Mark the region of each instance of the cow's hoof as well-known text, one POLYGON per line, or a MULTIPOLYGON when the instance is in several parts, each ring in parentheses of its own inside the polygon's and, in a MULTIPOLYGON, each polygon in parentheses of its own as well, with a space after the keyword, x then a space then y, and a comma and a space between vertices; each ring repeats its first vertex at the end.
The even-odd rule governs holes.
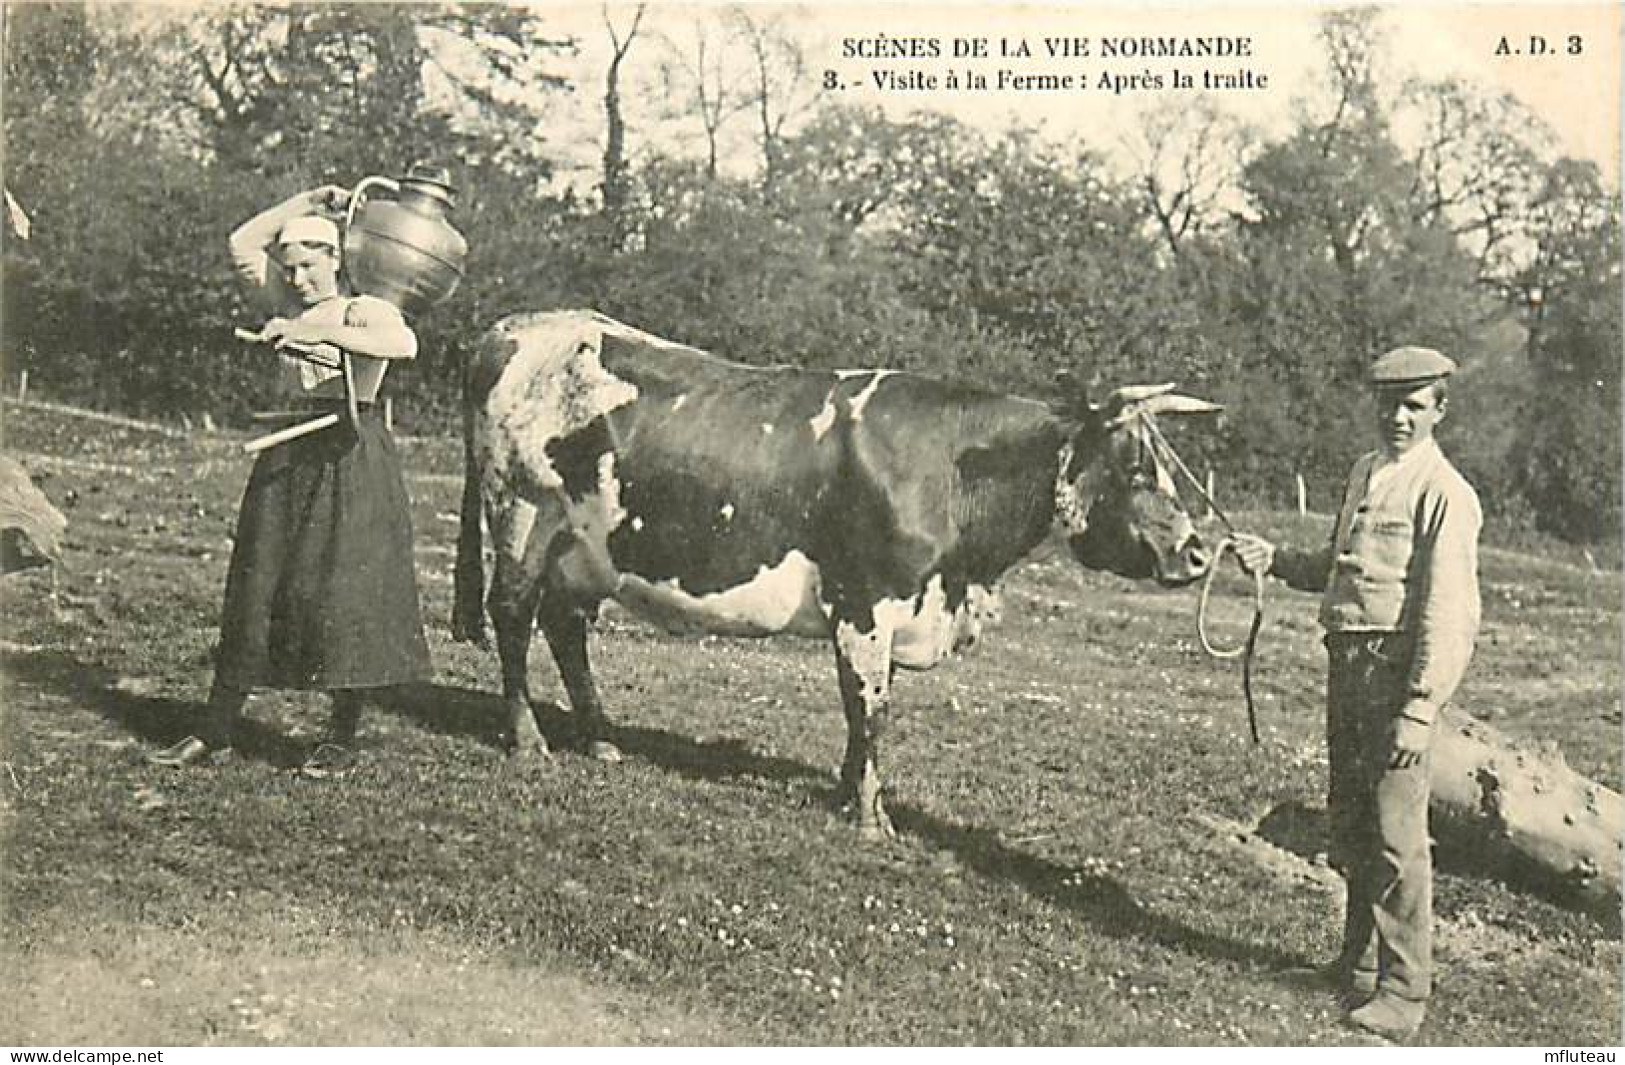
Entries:
POLYGON ((552 752, 545 740, 532 740, 510 743, 507 747, 507 752, 511 760, 520 763, 543 763, 551 760, 552 752))
POLYGON ((615 744, 604 740, 598 740, 590 743, 588 749, 589 756, 596 761, 612 764, 621 763, 624 759, 623 753, 615 744))
POLYGON ((867 844, 882 844, 895 840, 898 834, 888 814, 883 807, 876 805, 869 810, 867 817, 861 812, 857 812, 857 818, 860 842, 867 844))
POLYGON ((890 843, 897 838, 897 832, 888 817, 876 822, 865 821, 859 825, 859 834, 860 842, 867 845, 878 845, 890 843))

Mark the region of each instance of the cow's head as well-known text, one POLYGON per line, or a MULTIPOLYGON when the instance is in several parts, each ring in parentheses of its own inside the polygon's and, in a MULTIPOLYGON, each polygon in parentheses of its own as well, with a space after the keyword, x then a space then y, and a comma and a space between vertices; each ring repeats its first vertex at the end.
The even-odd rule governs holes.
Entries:
POLYGON ((1204 545, 1179 497, 1171 464, 1177 461, 1156 426, 1157 415, 1218 411, 1217 405, 1173 393, 1173 385, 1121 387, 1099 406, 1079 399, 1069 407, 1069 421, 1075 425, 1063 454, 1056 490, 1058 517, 1065 527, 1073 554, 1082 565, 1133 578, 1150 577, 1167 586, 1179 586, 1202 577, 1213 560, 1211 549, 1204 545))

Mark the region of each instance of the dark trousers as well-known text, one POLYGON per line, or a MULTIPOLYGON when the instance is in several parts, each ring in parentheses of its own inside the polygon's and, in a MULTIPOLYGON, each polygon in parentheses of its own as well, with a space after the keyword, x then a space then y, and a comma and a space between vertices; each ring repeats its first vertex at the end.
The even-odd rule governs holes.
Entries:
POLYGON ((1432 991, 1432 873, 1428 818, 1431 765, 1428 756, 1407 770, 1392 769, 1391 726, 1408 697, 1409 642, 1401 633, 1328 634, 1329 667, 1327 728, 1330 769, 1328 804, 1331 833, 1330 860, 1348 884, 1342 964, 1351 969, 1376 970, 1379 990, 1415 1002, 1426 1000, 1432 991))

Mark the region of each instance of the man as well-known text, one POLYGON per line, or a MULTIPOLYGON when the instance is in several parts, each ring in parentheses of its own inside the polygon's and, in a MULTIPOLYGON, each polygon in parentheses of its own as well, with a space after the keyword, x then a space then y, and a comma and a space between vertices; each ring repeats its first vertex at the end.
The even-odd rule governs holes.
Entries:
POLYGON ((1329 656, 1328 711, 1330 858, 1348 885, 1343 950, 1321 974, 1334 980, 1352 1008, 1346 1019, 1351 1026, 1393 1039, 1407 1038, 1419 1028, 1431 990, 1432 874, 1428 827, 1430 748, 1437 716, 1455 691, 1469 663, 1481 615, 1476 562, 1481 513, 1476 493, 1441 453, 1433 434, 1446 415, 1453 361, 1431 348, 1401 347, 1378 357, 1369 372, 1381 448, 1362 456, 1351 469, 1330 541, 1316 552, 1281 550, 1254 536, 1238 536, 1238 556, 1247 571, 1273 573, 1299 589, 1324 592, 1320 613, 1329 656))
POLYGON ((373 690, 429 678, 430 669, 417 595, 408 500, 395 447, 374 400, 388 365, 416 356, 417 339, 397 308, 380 299, 341 291, 340 234, 332 219, 346 204, 346 190, 328 186, 295 196, 241 225, 230 238, 237 271, 273 314, 260 333, 281 352, 285 390, 303 418, 347 411, 345 375, 336 367, 340 350, 349 353, 359 417, 266 449, 256 462, 245 490, 226 584, 215 678, 200 731, 148 760, 178 769, 208 763, 232 748, 246 695, 256 686, 331 692, 334 710, 327 735, 304 765, 309 776, 347 770, 364 698, 373 690), (326 357, 322 365, 296 355, 301 346, 326 357))

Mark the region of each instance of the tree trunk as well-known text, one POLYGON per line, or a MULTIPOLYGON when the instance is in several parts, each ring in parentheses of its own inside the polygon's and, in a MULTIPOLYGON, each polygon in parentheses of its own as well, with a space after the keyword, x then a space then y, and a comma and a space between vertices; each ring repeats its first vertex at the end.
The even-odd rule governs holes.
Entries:
POLYGON ((625 145, 626 129, 620 95, 620 81, 621 67, 636 36, 647 5, 639 5, 625 40, 621 40, 606 10, 605 19, 614 50, 606 75, 604 100, 607 129, 606 143, 603 159, 603 210, 610 250, 615 253, 624 250, 629 233, 628 207, 630 198, 630 174, 625 145))
POLYGON ((1555 747, 1533 750, 1520 747, 1496 730, 1450 707, 1439 720, 1433 750, 1431 810, 1434 834, 1441 846, 1474 865, 1488 865, 1508 879, 1527 880, 1587 906, 1618 914, 1621 900, 1621 860, 1625 842, 1625 805, 1620 794, 1571 770, 1555 747))

